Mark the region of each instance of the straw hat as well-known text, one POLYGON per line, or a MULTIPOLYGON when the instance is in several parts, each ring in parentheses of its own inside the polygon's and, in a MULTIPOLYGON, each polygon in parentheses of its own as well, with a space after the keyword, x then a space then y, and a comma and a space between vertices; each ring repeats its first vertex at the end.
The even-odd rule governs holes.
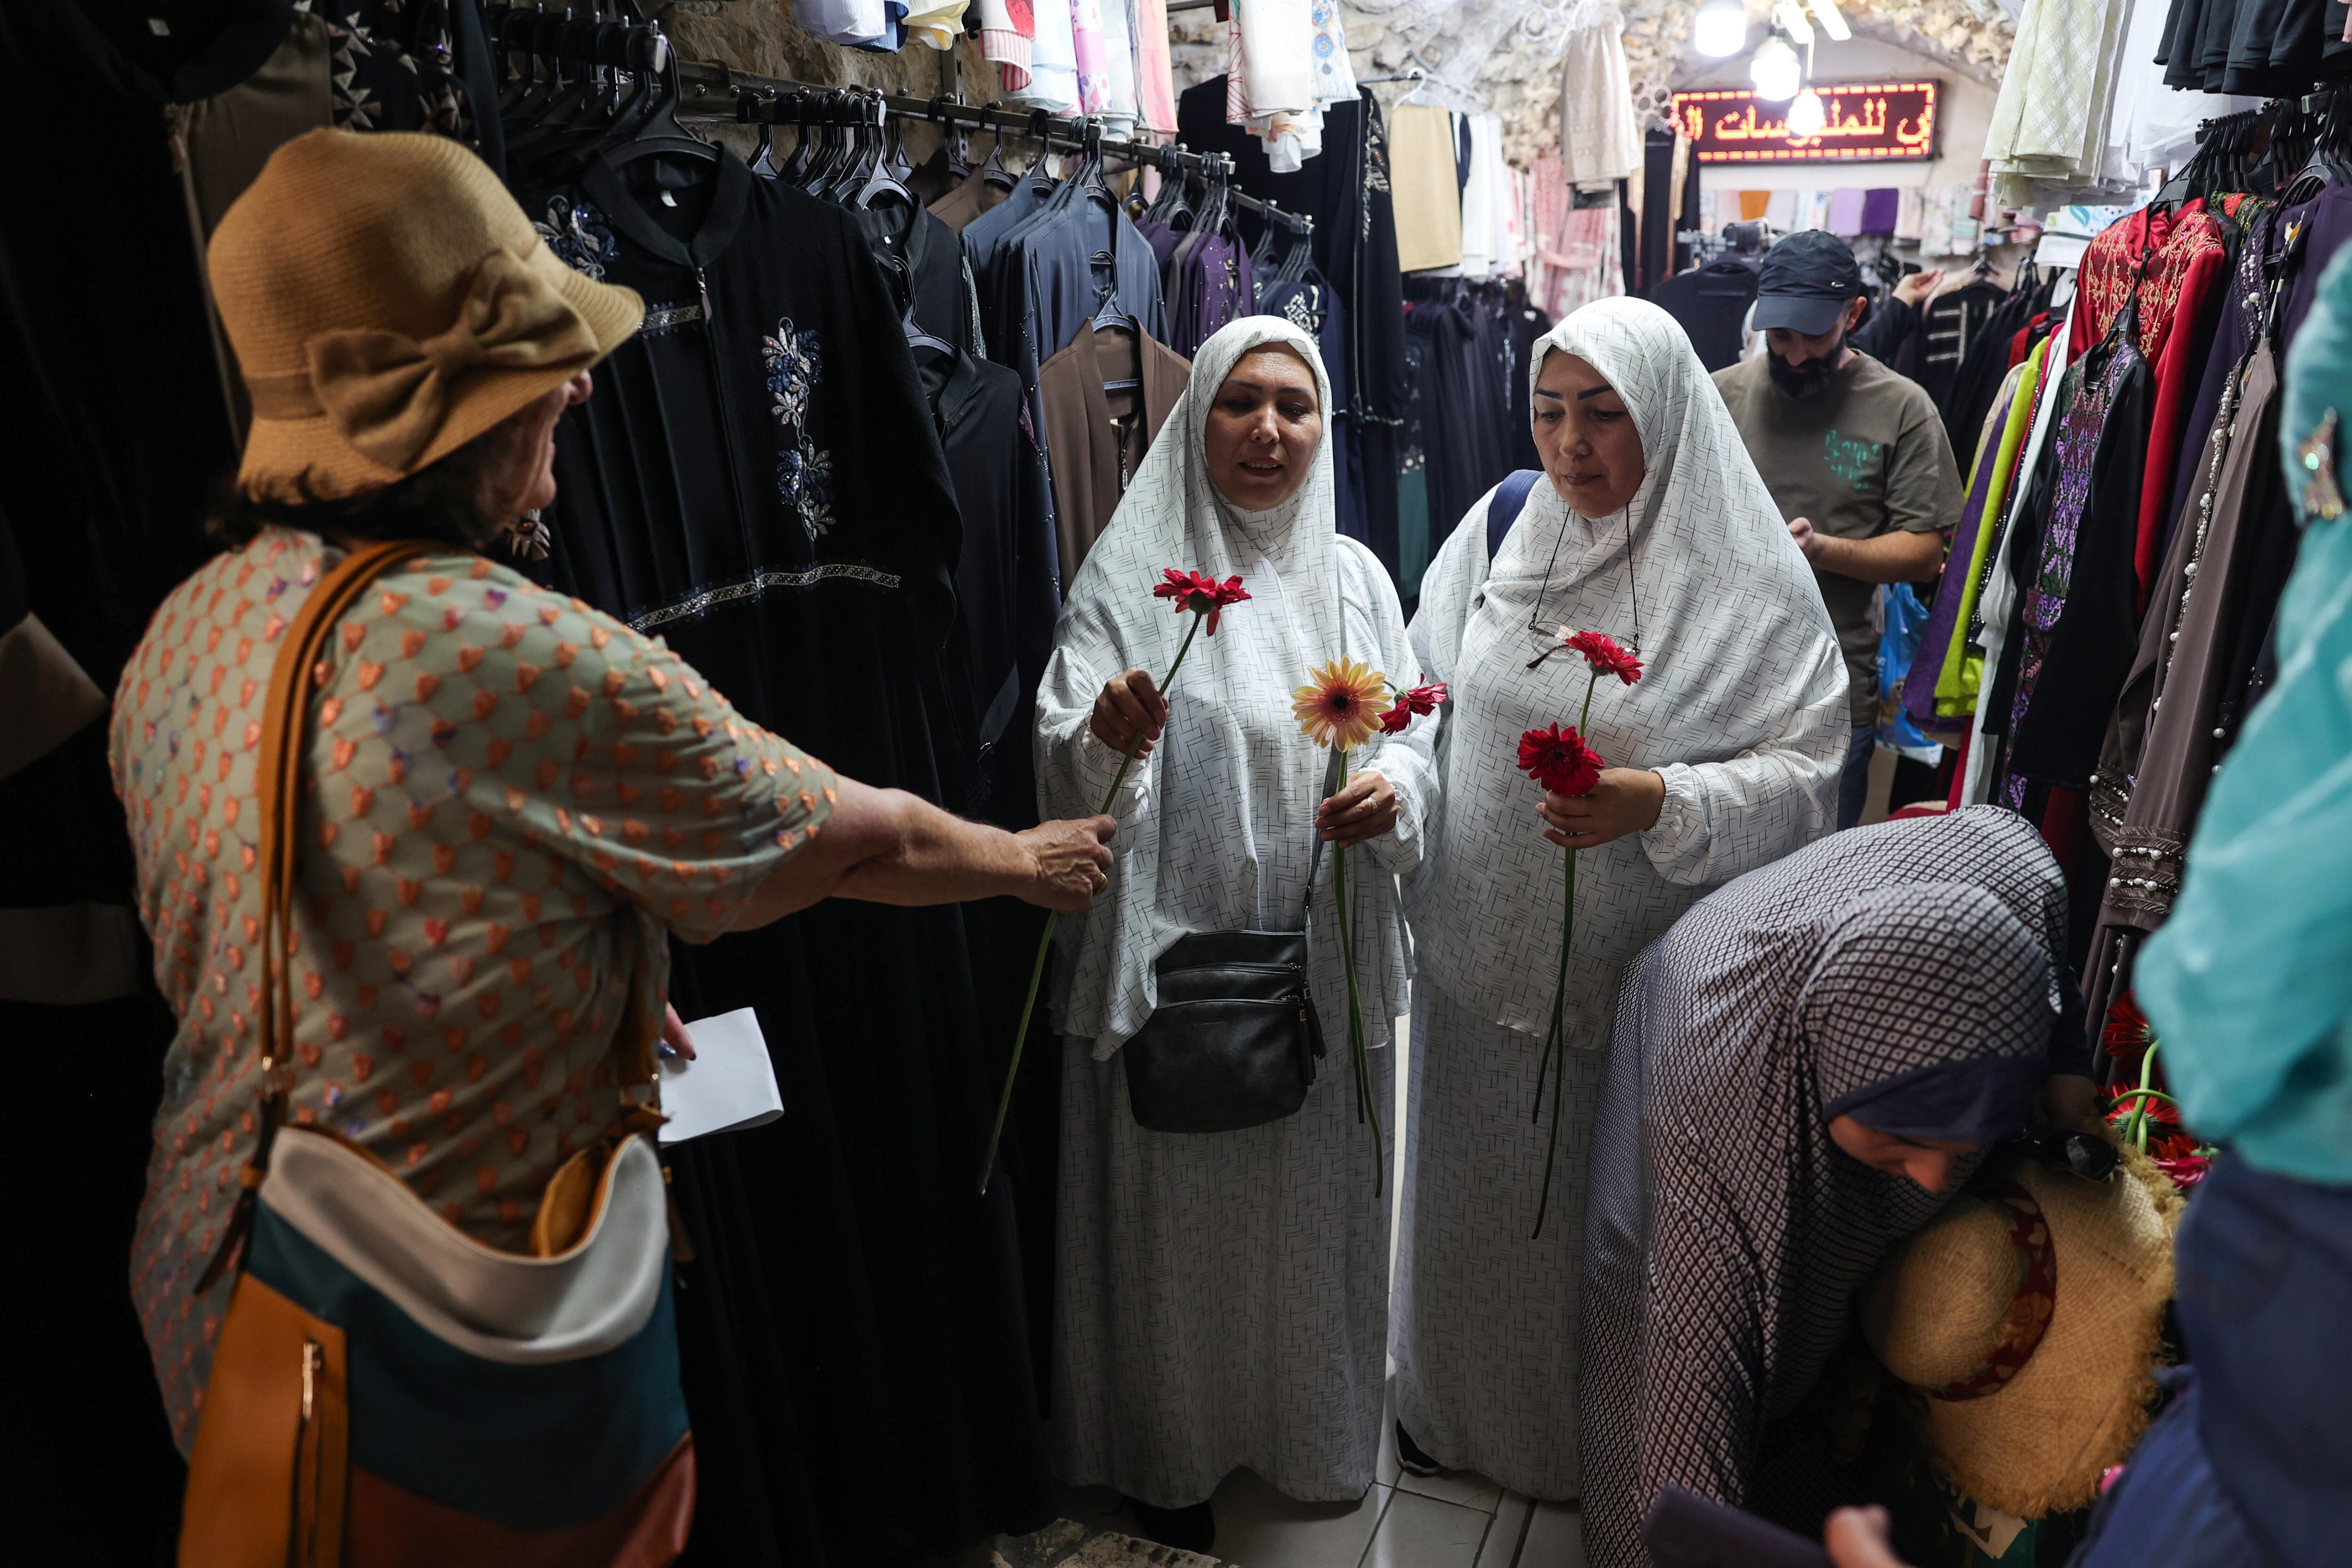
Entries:
POLYGON ((1898 1245, 1883 1261, 1860 1299, 1863 1334, 1885 1367, 1914 1390, 1916 1425, 1931 1454, 1964 1495, 2028 1521, 2090 1503, 2104 1470, 2125 1458, 2148 1421, 2164 1309, 2172 1287, 2172 1234, 2183 1204, 2168 1181, 2141 1154, 2126 1149, 2121 1169, 2099 1184, 2023 1159, 2000 1157, 1927 1227, 1898 1245))
POLYGON ((255 413, 237 480, 248 494, 299 500, 302 477, 319 500, 353 495, 414 475, 595 363, 637 329, 644 303, 633 290, 590 280, 555 258, 493 173, 464 145, 436 135, 317 130, 283 145, 224 216, 211 241, 206 264, 219 314, 240 366, 255 413))

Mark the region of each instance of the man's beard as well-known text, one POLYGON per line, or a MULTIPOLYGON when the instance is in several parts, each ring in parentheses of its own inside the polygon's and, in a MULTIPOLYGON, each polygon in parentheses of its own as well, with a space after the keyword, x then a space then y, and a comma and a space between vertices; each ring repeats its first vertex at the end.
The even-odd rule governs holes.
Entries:
POLYGON ((1794 398, 1803 399, 1815 396, 1827 388, 1835 374, 1835 369, 1846 348, 1846 335, 1842 330, 1836 343, 1826 354, 1810 361, 1801 367, 1792 366, 1776 353, 1768 350, 1769 372, 1776 386, 1783 393, 1794 398))

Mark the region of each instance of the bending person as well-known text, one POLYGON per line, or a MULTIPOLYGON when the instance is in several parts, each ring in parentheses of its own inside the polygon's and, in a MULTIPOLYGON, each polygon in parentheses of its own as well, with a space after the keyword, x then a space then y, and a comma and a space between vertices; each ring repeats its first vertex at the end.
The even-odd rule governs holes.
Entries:
MULTIPOLYGON (((1406 685, 1415 671, 1395 590, 1369 549, 1335 532, 1327 377, 1312 339, 1275 317, 1232 322, 1204 343, 1162 434, 1072 584, 1039 700, 1036 752, 1043 808, 1103 801, 1129 744, 1141 750, 1118 800, 1119 863, 1108 892, 1084 920, 1064 922, 1058 1024, 1066 1037, 1051 1425, 1066 1483, 1112 1485, 1134 1500, 1145 1532, 1171 1544, 1206 1551, 1213 1531, 1208 1498, 1225 1475, 1243 1466, 1301 1500, 1355 1500, 1377 1479, 1387 1309, 1387 1220, 1369 1129, 1357 1121, 1329 849, 1348 846, 1350 924, 1370 1045, 1382 1047, 1405 1001, 1403 931, 1392 879, 1418 862, 1430 778, 1431 718, 1350 753, 1360 769, 1325 800, 1326 752, 1302 735, 1291 699, 1312 668, 1344 652, 1406 685), (1301 1109, 1283 1120, 1217 1134, 1149 1131, 1135 1121, 1121 1050, 1159 1005, 1154 963, 1187 933, 1299 930, 1303 912, 1310 937, 1307 978, 1330 1048, 1301 1109), (1150 591, 1170 566, 1243 578, 1249 595, 1192 647, 1172 692, 1157 690, 1188 626, 1150 591)), ((1391 1101, 1390 1052, 1372 1049, 1373 1104, 1391 1101)))
POLYGON ((1638 1521, 1668 1482, 1818 1535, 1837 1479, 1825 1443, 1792 1417, 1850 1331, 1853 1296, 1890 1246, 1926 1224, 1984 1147, 2022 1131, 2036 1090, 2049 1080, 2053 1116, 2070 1122, 2092 1105, 2077 1006, 2061 1013, 2066 886, 2052 853, 2024 819, 1993 806, 1843 833, 1715 893, 1628 968, 1593 1135, 1585 1259, 1584 1544, 1594 1568, 1644 1566, 1638 1521))
POLYGON ((1457 524, 1424 580, 1412 638, 1428 678, 1452 686, 1442 743, 1444 811, 1409 896, 1417 961, 1396 1329, 1400 1452, 1409 1466, 1472 1468, 1538 1500, 1577 1496, 1576 1367, 1583 1152, 1622 966, 1710 888, 1830 832, 1846 732, 1844 667, 1820 594, 1688 340, 1669 314, 1642 300, 1612 300, 1583 306, 1535 348, 1533 434, 1546 470, 1489 563, 1488 499, 1457 524), (1544 795, 1514 770, 1524 729, 1577 722, 1589 676, 1581 658, 1556 650, 1566 627, 1605 632, 1648 661, 1638 685, 1605 680, 1591 706, 1590 740, 1609 764, 1589 796, 1544 795), (1561 1144, 1541 1237, 1532 1240, 1552 1110, 1529 1122, 1561 944, 1562 844, 1577 852, 1577 922, 1569 970, 1561 1144))

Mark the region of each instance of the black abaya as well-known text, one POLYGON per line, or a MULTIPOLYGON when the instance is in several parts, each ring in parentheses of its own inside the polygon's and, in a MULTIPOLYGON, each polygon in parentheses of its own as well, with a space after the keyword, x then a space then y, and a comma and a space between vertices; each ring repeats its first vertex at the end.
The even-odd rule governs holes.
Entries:
MULTIPOLYGON (((973 1194, 992 1096, 975 1022, 961 913, 834 902, 678 955, 672 983, 684 1016, 757 1007, 787 1108, 780 1122, 679 1149, 674 1191, 698 1257, 681 1269, 678 1302, 684 1376, 705 1477, 691 1558, 706 1563, 895 1564, 1049 1521, 1056 1507, 1030 1372, 1009 1194, 973 1194)), ((673 646, 746 713, 863 782, 942 798, 937 737, 949 732, 938 659, 951 612, 961 531, 949 473, 887 283, 849 214, 746 170, 728 153, 714 172, 658 158, 590 174, 562 213, 605 276, 646 296, 649 328, 607 361, 597 397, 567 415, 559 433, 555 580, 673 646)))

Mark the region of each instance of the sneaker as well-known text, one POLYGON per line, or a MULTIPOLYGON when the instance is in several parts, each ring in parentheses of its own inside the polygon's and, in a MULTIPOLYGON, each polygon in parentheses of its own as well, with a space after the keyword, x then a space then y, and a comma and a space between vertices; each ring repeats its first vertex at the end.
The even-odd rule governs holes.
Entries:
POLYGON ((1160 1509, 1130 1498, 1126 1500, 1141 1535, 1159 1543, 1199 1553, 1207 1553, 1213 1544, 1215 1530, 1212 1506, 1209 1500, 1176 1509, 1160 1509))
POLYGON ((1408 1473, 1424 1478, 1436 1476, 1447 1468, 1418 1446, 1400 1420, 1395 1425, 1395 1436, 1399 1458, 1402 1468, 1408 1473))

